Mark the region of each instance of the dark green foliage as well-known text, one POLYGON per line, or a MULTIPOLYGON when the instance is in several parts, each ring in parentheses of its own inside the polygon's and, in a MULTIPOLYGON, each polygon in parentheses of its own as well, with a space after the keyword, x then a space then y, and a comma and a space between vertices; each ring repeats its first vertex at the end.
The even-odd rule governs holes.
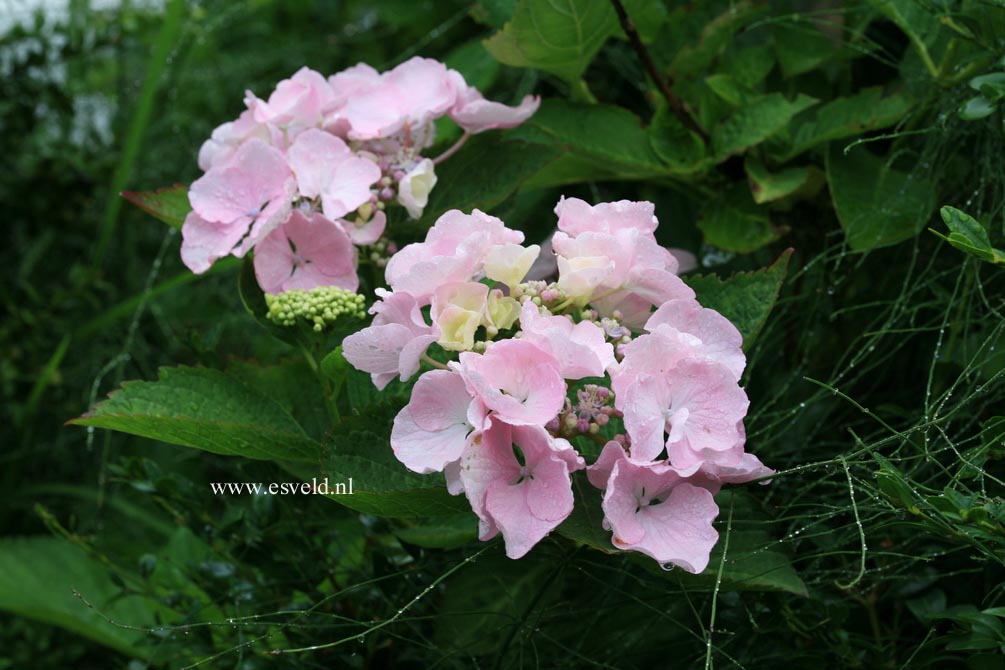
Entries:
MULTIPOLYGON (((607 1, 353 2, 175 2, 164 12, 136 2, 111 12, 72 1, 66 19, 39 21, 0 36, 0 196, 6 218, 0 340, 0 388, 4 410, 0 560, 0 668, 630 668, 693 667, 1000 668, 1005 638, 1005 269, 1005 138, 1002 67, 1005 8, 992 0, 920 0, 623 2, 672 97, 654 84, 607 1), (328 73, 361 61, 385 68, 416 54, 444 59, 491 97, 511 104, 532 90, 545 98, 539 113, 519 129, 477 136, 442 166, 425 218, 411 225, 392 220, 399 246, 415 240, 445 209, 479 207, 502 217, 536 244, 551 232, 559 194, 588 200, 647 199, 656 202, 661 243, 695 252, 703 267, 686 278, 703 303, 730 317, 745 336, 748 448, 779 473, 768 483, 723 490, 711 566, 698 577, 615 551, 600 523, 599 493, 576 474, 576 511, 554 534, 518 563, 504 558, 500 542, 478 543, 476 521, 463 498, 447 495, 442 476, 418 476, 397 463, 388 445, 392 419, 408 397, 410 385, 395 381, 381 394, 335 348, 358 322, 320 332, 270 323, 249 263, 226 259, 201 278, 188 273, 177 258, 185 191, 155 189, 197 177, 196 149, 216 125, 237 116, 245 88, 261 95, 304 64, 328 73), (212 482, 345 482, 353 478, 354 495, 217 495, 212 482), (164 222, 115 200, 124 188, 127 198, 164 222)), ((382 284, 379 268, 364 265, 362 293, 382 284)), ((439 149, 453 144, 458 132, 443 124, 439 149)))

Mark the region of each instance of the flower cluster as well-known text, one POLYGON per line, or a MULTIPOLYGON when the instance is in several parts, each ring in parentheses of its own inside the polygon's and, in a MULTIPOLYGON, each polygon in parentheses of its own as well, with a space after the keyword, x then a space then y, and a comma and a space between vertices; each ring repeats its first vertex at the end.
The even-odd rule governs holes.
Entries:
POLYGON ((382 74, 362 63, 327 78, 305 67, 278 85, 265 101, 248 92, 245 99, 246 109, 236 120, 217 127, 199 151, 199 165, 206 173, 192 184, 189 194, 192 210, 183 225, 182 260, 193 272, 201 273, 226 254, 242 256, 255 247, 255 271, 262 289, 269 293, 331 285, 354 291, 358 287, 356 246, 372 246, 382 237, 386 224, 385 208, 390 204, 402 205, 413 219, 419 217, 436 182, 435 164, 453 153, 468 136, 487 130, 517 126, 535 112, 540 100, 528 95, 517 108, 488 101, 457 72, 437 61, 416 57, 382 74), (460 141, 435 160, 421 155, 435 140, 435 120, 446 114, 465 130, 460 141))
POLYGON ((293 289, 277 294, 265 294, 265 299, 268 309, 266 316, 271 322, 284 326, 294 326, 299 318, 309 324, 317 333, 331 325, 340 317, 344 316, 360 319, 365 318, 365 300, 363 296, 334 286, 319 286, 308 290, 293 289))
POLYGON ((558 230, 552 240, 557 279, 524 280, 542 251, 537 245, 523 246, 523 235, 481 211, 444 213, 422 242, 403 247, 385 267, 389 291, 379 291, 372 324, 342 342, 345 358, 382 388, 396 377, 407 380, 425 363, 434 368, 417 378, 409 402, 395 419, 390 443, 399 461, 416 473, 444 472, 450 493, 464 493, 478 517, 482 540, 502 533, 509 557, 520 558, 573 511, 572 472, 586 468, 589 481, 603 491, 604 523, 615 545, 694 572, 704 570, 718 536, 712 524, 719 511, 712 497, 723 483, 749 481, 772 473, 744 448, 743 420, 749 402, 738 381, 745 365, 740 333, 725 317, 698 304, 694 293, 677 275, 678 261, 653 237, 657 224, 652 203, 623 201, 592 206, 578 199, 562 199, 557 206, 558 230), (435 344, 449 363, 443 364, 426 353, 435 344), (581 451, 599 455, 589 467, 581 451))

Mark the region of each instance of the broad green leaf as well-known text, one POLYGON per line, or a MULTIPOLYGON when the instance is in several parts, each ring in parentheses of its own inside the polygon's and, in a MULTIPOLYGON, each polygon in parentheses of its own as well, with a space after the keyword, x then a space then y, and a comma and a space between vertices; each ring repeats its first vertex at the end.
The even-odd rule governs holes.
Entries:
POLYGON ((560 76, 570 81, 577 81, 605 41, 619 29, 617 18, 610 4, 593 0, 517 0, 512 18, 501 30, 485 42, 486 49, 502 63, 519 67, 534 67, 560 76))
POLYGON ((394 529, 394 534, 403 542, 426 548, 448 549, 455 548, 476 540, 478 535, 478 519, 470 510, 459 514, 432 518, 434 519, 419 521, 411 525, 394 529))
POLYGON ((161 369, 158 381, 129 381, 89 412, 69 423, 109 429, 220 454, 270 460, 294 460, 316 462, 321 452, 321 445, 309 437, 291 415, 277 403, 237 377, 209 368, 176 367, 161 369))
POLYGON ((820 105, 799 115, 793 120, 788 138, 781 141, 778 152, 778 162, 784 162, 812 148, 828 141, 861 135, 865 132, 889 126, 903 118, 913 107, 914 101, 902 91, 886 95, 881 87, 865 88, 853 96, 836 99, 820 105))
POLYGON ((796 114, 816 104, 817 100, 800 94, 793 100, 789 100, 779 93, 772 93, 750 100, 721 122, 712 132, 712 143, 713 153, 720 160, 760 143, 785 128, 796 114))
POLYGON ((933 187, 925 179, 893 169, 884 159, 875 156, 862 147, 845 155, 838 144, 834 142, 831 146, 827 159, 828 182, 835 209, 849 245, 854 251, 864 251, 900 242, 917 234, 931 214, 933 187))
POLYGON ((159 624, 158 617, 173 621, 177 616, 167 608, 136 593, 125 594, 111 581, 109 568, 68 540, 51 537, 7 538, 0 539, 0 608, 17 616, 29 618, 66 629, 132 658, 152 659, 154 649, 143 644, 145 633, 112 624, 101 615, 134 627, 152 627, 159 624))
POLYGON ((734 35, 757 16, 764 12, 766 8, 756 6, 751 0, 742 0, 731 4, 729 9, 705 25, 696 41, 681 48, 676 54, 669 66, 669 71, 674 80, 693 77, 703 72, 726 47, 734 35))
POLYGON ((754 201, 745 185, 737 182, 720 197, 707 200, 701 212, 698 228, 702 231, 706 242, 722 249, 739 253, 749 253, 770 243, 779 237, 782 231, 773 226, 768 216, 766 208, 760 207, 754 201))
POLYGON ((937 68, 934 57, 931 51, 939 37, 940 25, 935 13, 929 5, 914 0, 867 0, 872 6, 898 26, 908 37, 912 45, 930 73, 934 75, 937 68))
POLYGON ((473 138, 456 154, 437 168, 438 183, 431 194, 423 216, 419 221, 402 221, 397 229, 423 235, 444 212, 453 209, 469 212, 475 208, 487 210, 499 204, 519 188, 525 181, 563 153, 559 148, 501 138, 501 133, 486 133, 473 138))
POLYGON ((760 160, 749 153, 745 162, 750 190, 755 202, 759 204, 778 200, 792 196, 811 196, 816 194, 826 181, 825 174, 815 166, 791 167, 770 173, 760 160))
POLYGON ((685 281, 695 292, 700 303, 704 306, 717 310, 734 324, 743 336, 744 348, 748 350, 763 326, 778 297, 793 250, 788 248, 771 266, 756 271, 736 273, 725 280, 713 275, 693 275, 685 277, 685 281))
POLYGON ((555 99, 545 100, 535 115, 522 126, 509 132, 511 137, 524 138, 529 141, 553 144, 580 155, 597 159, 609 165, 611 170, 624 170, 628 174, 645 173, 655 174, 665 171, 665 167, 659 156, 650 144, 650 139, 639 118, 623 108, 609 105, 586 105, 555 99))
POLYGON ((174 228, 180 229, 191 208, 188 197, 187 187, 181 184, 148 192, 123 192, 121 196, 153 216, 174 228))
POLYGON ((784 77, 789 78, 808 72, 830 58, 835 50, 835 44, 830 37, 826 36, 811 21, 797 19, 783 23, 777 23, 772 26, 773 48, 784 77))
POLYGON ((996 264, 1005 264, 1005 251, 1000 250, 992 247, 986 229, 974 218, 958 209, 948 206, 943 206, 940 211, 941 217, 951 232, 947 237, 936 231, 932 231, 937 235, 948 241, 954 247, 988 262, 996 264))
POLYGON ((754 89, 761 85, 775 64, 775 58, 769 45, 757 45, 733 52, 719 67, 720 72, 730 76, 738 83, 748 88, 754 89))
POLYGON ((330 491, 337 483, 352 484, 352 495, 332 493, 329 498, 355 511, 382 517, 404 518, 451 517, 471 510, 464 496, 452 496, 447 492, 442 474, 421 475, 410 471, 394 457, 388 438, 390 426, 397 408, 383 404, 365 410, 355 417, 349 417, 333 427, 330 445, 320 463, 284 463, 283 467, 304 481, 328 479, 330 491))
POLYGON ((690 130, 664 105, 658 109, 648 130, 651 146, 655 152, 674 175, 683 175, 700 171, 711 165, 704 142, 698 134, 690 130))

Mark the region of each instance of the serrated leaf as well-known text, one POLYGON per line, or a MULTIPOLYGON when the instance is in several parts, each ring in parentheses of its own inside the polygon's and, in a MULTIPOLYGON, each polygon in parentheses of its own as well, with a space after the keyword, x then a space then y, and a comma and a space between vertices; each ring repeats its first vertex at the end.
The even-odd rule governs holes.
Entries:
POLYGON ((617 18, 609 3, 592 0, 517 0, 512 19, 506 23, 502 30, 484 42, 489 52, 502 63, 518 67, 534 67, 560 76, 570 81, 577 81, 605 41, 618 30, 617 18))
POLYGON ((191 208, 188 197, 187 186, 180 184, 169 187, 165 187, 151 192, 123 192, 121 196, 153 216, 174 228, 180 229, 191 208))
POLYGON ((758 144, 784 129, 796 114, 816 104, 817 99, 800 94, 793 100, 789 100, 779 93, 771 93, 750 100, 721 122, 712 132, 711 137, 713 153, 720 160, 758 144))
POLYGON ((826 181, 825 174, 815 166, 791 167, 771 173, 757 157, 748 154, 745 165, 751 195, 756 203, 760 204, 779 200, 792 196, 811 196, 816 194, 826 181))
POLYGON ((409 231, 422 236, 444 212, 453 209, 469 212, 475 208, 487 210, 500 203, 513 193, 529 178, 563 153, 560 148, 502 138, 501 133, 486 133, 473 138, 456 154, 437 168, 438 183, 431 193, 422 218, 417 221, 403 221, 392 229, 409 231))
POLYGON ((788 248, 771 266, 756 271, 737 273, 726 279, 711 275, 691 275, 684 278, 686 283, 695 291, 698 301, 705 307, 714 309, 730 320, 743 336, 744 349, 748 350, 763 326, 778 297, 793 250, 788 248))
POLYGON ((277 403, 238 378, 219 371, 206 368, 177 367, 162 368, 157 382, 137 381, 127 382, 91 411, 68 423, 110 429, 182 446, 192 447, 219 454, 266 460, 290 460, 316 462, 321 452, 321 445, 309 437, 292 416, 277 403))
POLYGON ((115 625, 102 616, 140 628, 153 626, 177 619, 177 615, 162 605, 136 593, 124 594, 110 577, 109 568, 67 540, 50 537, 9 538, 0 539, 0 609, 24 617, 66 629, 130 657, 151 660, 154 649, 142 644, 145 632, 115 625), (92 608, 74 594, 74 590, 90 603, 92 608))
POLYGON ((535 142, 552 144, 580 155, 597 159, 612 165, 612 171, 624 168, 627 172, 656 174, 664 171, 665 167, 650 143, 650 138, 638 117, 623 108, 609 105, 587 105, 555 99, 544 100, 536 114, 522 126, 510 132, 510 136, 535 142))
POLYGON ((801 113, 793 119, 788 138, 780 142, 775 152, 778 162, 784 162, 812 148, 829 141, 857 136, 869 131, 887 127, 901 120, 914 106, 914 102, 904 91, 887 95, 881 87, 870 87, 862 90, 852 96, 832 100, 801 113))
POLYGON ((707 200, 701 211, 698 227, 702 232, 706 242, 722 249, 739 253, 749 253, 770 243, 779 237, 782 231, 773 226, 768 216, 766 208, 761 208, 754 202, 748 189, 742 184, 738 183, 729 188, 721 197, 707 200))
POLYGON ((731 3, 729 9, 718 16, 704 26, 696 41, 681 48, 674 57, 669 67, 669 71, 674 80, 696 76, 706 69, 725 48, 733 36, 744 26, 766 10, 764 7, 755 7, 754 3, 748 0, 731 3))
POLYGON ((783 23, 777 23, 772 26, 773 48, 784 77, 789 78, 808 72, 830 58, 835 50, 835 45, 831 38, 824 34, 809 20, 800 20, 797 16, 790 21, 783 23))
POLYGON ((931 214, 933 189, 929 182, 892 168, 886 161, 861 148, 845 155, 836 143, 831 145, 827 160, 827 173, 830 190, 835 209, 849 245, 854 251, 864 251, 900 242, 916 235, 931 214))

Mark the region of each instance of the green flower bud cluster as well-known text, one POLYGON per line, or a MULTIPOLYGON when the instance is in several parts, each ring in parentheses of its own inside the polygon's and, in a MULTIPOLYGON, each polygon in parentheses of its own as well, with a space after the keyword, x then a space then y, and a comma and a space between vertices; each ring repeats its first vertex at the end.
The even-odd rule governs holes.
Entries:
POLYGON ((278 325, 287 326, 294 326, 298 319, 305 319, 317 333, 334 324, 335 320, 344 315, 359 319, 365 318, 365 300, 363 296, 334 286, 324 286, 306 290, 295 289, 276 294, 266 294, 265 298, 268 309, 267 318, 278 325))

